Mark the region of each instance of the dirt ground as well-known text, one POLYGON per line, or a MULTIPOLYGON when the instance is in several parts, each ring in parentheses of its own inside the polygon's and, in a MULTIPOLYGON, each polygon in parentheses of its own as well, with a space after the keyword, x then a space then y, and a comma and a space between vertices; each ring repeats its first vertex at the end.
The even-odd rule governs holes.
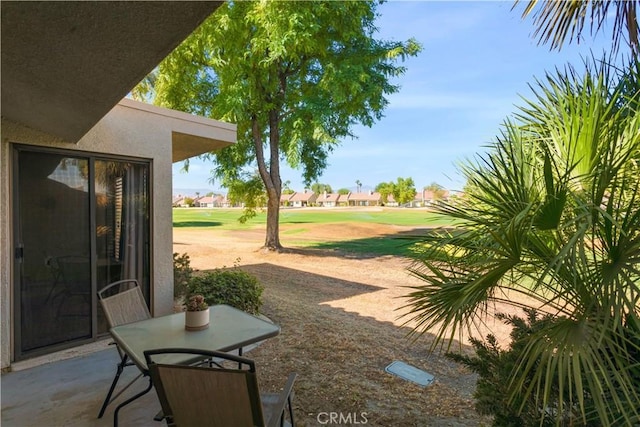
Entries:
MULTIPOLYGON (((190 254, 192 268, 203 270, 236 265, 258 277, 264 286, 262 313, 281 326, 281 334, 269 340, 249 354, 257 362, 262 391, 276 390, 283 385, 289 372, 297 372, 294 403, 297 422, 302 425, 441 426, 469 426, 486 425, 490 422, 474 412, 472 397, 476 376, 437 353, 428 353, 432 338, 428 333, 416 340, 409 337, 410 328, 404 325, 408 319, 402 317, 407 287, 422 283, 407 273, 408 260, 399 257, 355 255, 323 250, 289 248, 285 253, 269 253, 259 250, 264 241, 264 230, 237 231, 174 228, 174 252, 190 254), (435 376, 435 384, 424 388, 386 373, 383 369, 395 360, 403 361, 435 376)), ((411 228, 373 224, 304 224, 304 232, 297 232, 299 224, 281 226, 281 243, 287 247, 287 238, 320 240, 363 238, 409 231, 411 228)), ((510 331, 501 322, 490 320, 484 327, 483 334, 490 330, 504 342, 510 331)), ((471 351, 464 339, 455 343, 457 350, 471 351)), ((500 312, 514 311, 508 307, 495 307, 500 312)))

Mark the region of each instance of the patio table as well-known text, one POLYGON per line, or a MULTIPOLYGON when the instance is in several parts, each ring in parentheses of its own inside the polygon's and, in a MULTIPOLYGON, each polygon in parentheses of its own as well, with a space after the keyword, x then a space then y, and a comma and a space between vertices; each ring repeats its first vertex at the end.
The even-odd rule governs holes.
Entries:
MULTIPOLYGON (((241 351, 243 347, 280 334, 280 326, 226 305, 215 305, 210 307, 210 320, 209 327, 203 330, 195 331, 186 331, 185 326, 185 316, 184 312, 166 316, 148 319, 111 328, 110 333, 114 340, 143 374, 148 376, 148 370, 144 355, 145 350, 161 348, 186 348, 217 351, 229 351, 237 349, 241 351)), ((117 407, 114 413, 114 425, 117 425, 118 410, 150 391, 153 386, 150 379, 148 388, 123 402, 117 407)))

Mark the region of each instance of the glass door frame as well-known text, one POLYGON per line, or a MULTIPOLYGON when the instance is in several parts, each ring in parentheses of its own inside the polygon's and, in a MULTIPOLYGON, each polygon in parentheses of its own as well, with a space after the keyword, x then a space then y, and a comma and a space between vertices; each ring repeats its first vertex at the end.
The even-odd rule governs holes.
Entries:
POLYGON ((105 153, 63 149, 12 143, 11 160, 12 169, 11 202, 12 234, 11 240, 12 262, 12 290, 13 312, 11 316, 12 328, 13 360, 18 361, 93 342, 105 336, 108 333, 98 333, 97 264, 97 232, 96 180, 95 165, 96 161, 122 161, 146 166, 148 177, 147 188, 146 186, 148 219, 146 226, 148 238, 145 249, 148 255, 148 283, 140 283, 142 287, 148 287, 148 306, 153 299, 153 195, 153 159, 138 158, 105 153), (21 231, 20 202, 19 156, 20 152, 29 152, 74 157, 87 160, 89 175, 88 183, 89 229, 90 254, 91 334, 89 338, 80 338, 26 351, 22 351, 22 296, 21 283, 22 279, 21 266, 21 248, 23 236, 21 231))

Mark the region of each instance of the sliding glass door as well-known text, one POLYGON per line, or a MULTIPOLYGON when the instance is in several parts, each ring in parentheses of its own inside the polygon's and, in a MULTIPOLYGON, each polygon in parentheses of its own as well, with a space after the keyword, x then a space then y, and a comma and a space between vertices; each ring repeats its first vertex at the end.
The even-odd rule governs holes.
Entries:
POLYGON ((92 340, 108 329, 97 304, 96 290, 111 282, 126 278, 138 278, 148 300, 150 263, 149 244, 150 231, 149 216, 149 164, 66 152, 36 151, 28 147, 17 146, 14 152, 14 248, 15 252, 14 275, 14 307, 15 357, 19 359, 92 340))

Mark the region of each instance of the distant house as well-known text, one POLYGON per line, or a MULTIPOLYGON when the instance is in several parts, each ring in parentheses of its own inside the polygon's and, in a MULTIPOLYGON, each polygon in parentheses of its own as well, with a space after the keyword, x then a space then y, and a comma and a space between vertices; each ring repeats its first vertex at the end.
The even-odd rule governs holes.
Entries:
POLYGON ((190 204, 188 203, 190 198, 188 197, 180 197, 173 201, 173 207, 190 207, 190 204))
POLYGON ((282 193, 280 197, 280 206, 291 206, 291 199, 294 195, 296 193, 290 193, 286 194, 282 193))
POLYGON ((172 207, 178 207, 180 202, 183 201, 184 197, 180 195, 179 196, 173 197, 172 202, 172 207))
POLYGON ((197 197, 181 196, 174 198, 173 203, 173 207, 188 207, 188 206, 185 200, 188 199, 192 199, 192 207, 207 208, 232 207, 232 203, 227 198, 225 195, 217 194, 218 195, 197 197))
POLYGON ((290 196, 289 203, 294 207, 304 207, 314 203, 318 196, 313 192, 305 190, 304 192, 297 192, 290 196))
POLYGON ((417 191, 412 202, 411 203, 411 207, 425 207, 426 205, 425 193, 430 193, 426 190, 421 190, 423 191, 417 191))
POLYGON ((448 201, 450 194, 448 190, 443 190, 442 194, 437 194, 433 191, 429 190, 422 190, 417 193, 412 204, 415 207, 427 207, 432 206, 442 201, 448 201))
POLYGON ((319 206, 326 207, 335 207, 339 205, 341 198, 345 198, 349 195, 341 195, 337 193, 329 193, 325 192, 317 196, 315 203, 319 206))
POLYGON ((348 206, 379 206, 381 203, 381 197, 380 193, 369 191, 371 192, 355 193, 350 193, 348 196, 348 206))
POLYGON ((211 208, 216 207, 215 204, 214 197, 212 196, 204 196, 198 198, 194 200, 194 206, 196 207, 207 208, 211 208))
POLYGON ((386 201, 385 206, 391 207, 395 207, 399 206, 399 203, 397 202, 392 194, 389 194, 386 201))
MULTIPOLYGON (((220 207, 229 208, 234 207, 234 205, 227 195, 223 195, 225 196, 220 196, 219 203, 220 203, 220 207)), ((243 204, 239 204, 238 208, 239 207, 243 207, 244 206, 243 204)))
POLYGON ((229 207, 230 205, 229 201, 225 195, 217 194, 219 195, 214 195, 213 198, 212 207, 229 207))

